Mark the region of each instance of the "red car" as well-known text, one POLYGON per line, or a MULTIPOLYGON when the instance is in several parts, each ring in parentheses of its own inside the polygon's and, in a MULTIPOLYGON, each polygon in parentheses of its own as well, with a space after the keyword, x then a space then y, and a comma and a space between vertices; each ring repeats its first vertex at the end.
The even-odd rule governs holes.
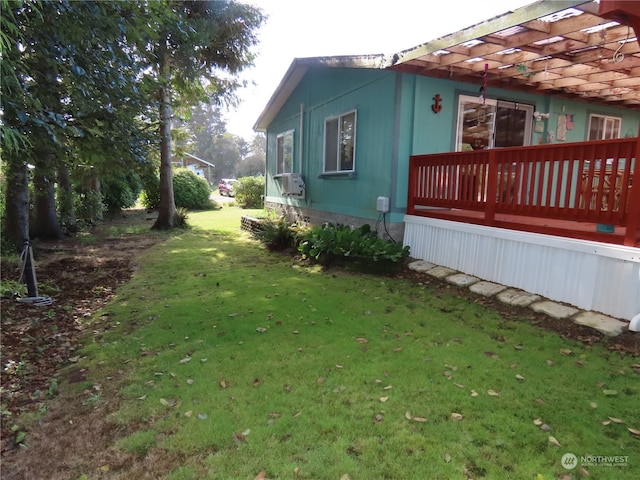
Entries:
POLYGON ((235 185, 239 181, 236 179, 221 179, 218 184, 218 191, 221 196, 227 196, 231 197, 235 196, 234 189, 235 185))

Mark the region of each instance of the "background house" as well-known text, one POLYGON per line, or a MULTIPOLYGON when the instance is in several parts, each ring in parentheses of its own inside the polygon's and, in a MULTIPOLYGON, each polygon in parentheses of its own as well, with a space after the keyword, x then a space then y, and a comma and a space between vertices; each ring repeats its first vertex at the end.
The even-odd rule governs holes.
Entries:
POLYGON ((198 175, 206 179, 212 187, 215 183, 214 176, 215 165, 205 160, 188 153, 181 156, 174 156, 172 159, 172 164, 176 166, 188 168, 198 175))
MULTIPOLYGON (((610 193, 609 212, 616 210, 628 227, 622 242, 632 246, 600 246, 610 260, 590 258, 586 247, 584 256, 570 261, 593 266, 576 268, 575 277, 564 278, 561 289, 548 284, 554 269, 532 266, 532 271, 504 278, 505 272, 514 272, 522 255, 538 257, 538 264, 577 249, 572 243, 578 235, 556 234, 552 249, 548 237, 500 232, 481 218, 478 232, 469 233, 470 215, 456 226, 437 218, 438 203, 423 205, 428 221, 417 217, 410 178, 411 156, 449 152, 466 152, 543 145, 563 145, 592 140, 638 136, 640 124, 640 51, 634 28, 640 13, 637 2, 588 1, 539 2, 397 54, 295 59, 254 127, 267 133, 266 206, 285 212, 290 218, 314 224, 328 222, 355 225, 366 223, 379 225, 379 233, 411 246, 412 256, 568 302, 628 319, 640 310, 640 256, 635 245, 640 212, 630 200, 640 198, 630 190, 638 154, 615 160, 616 168, 625 168, 624 206, 613 207, 614 193, 610 193), (597 271, 604 279, 621 278, 615 296, 598 281, 577 296, 571 293, 587 272, 597 271), (482 254, 479 250, 513 260, 489 271, 469 256, 482 254), (619 301, 594 297, 632 297, 621 306, 619 301), (440 245, 436 252, 427 245, 440 245)), ((596 197, 599 212, 604 193, 602 185, 593 197, 578 197, 579 185, 566 174, 558 178, 551 170, 537 180, 548 191, 562 183, 562 194, 572 198, 565 208, 589 210, 596 197)), ((450 173, 431 180, 445 190, 455 185, 460 196, 460 167, 454 182, 450 173)), ((472 188, 475 202, 486 187, 488 167, 485 162, 482 180, 472 188)), ((582 245, 602 237, 585 235, 582 245)), ((588 182, 596 183, 593 167, 588 182)))

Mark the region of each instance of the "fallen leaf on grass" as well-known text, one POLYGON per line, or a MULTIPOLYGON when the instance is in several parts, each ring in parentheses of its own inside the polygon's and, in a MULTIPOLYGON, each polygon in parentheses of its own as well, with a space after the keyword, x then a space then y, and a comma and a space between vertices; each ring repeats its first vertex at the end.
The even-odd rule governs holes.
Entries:
POLYGON ((559 350, 560 354, 564 356, 568 356, 573 355, 573 351, 569 349, 563 348, 559 350))
POLYGON ((550 426, 546 424, 543 424, 540 426, 541 430, 548 432, 552 430, 550 426))
POLYGON ((234 442, 237 446, 241 446, 243 443, 247 443, 247 441, 246 436, 241 433, 235 432, 233 432, 232 437, 232 438, 234 442))
POLYGON ((173 398, 168 399, 160 398, 160 400, 159 400, 162 405, 170 407, 175 407, 177 404, 177 399, 173 399, 173 398))
POLYGON ((471 390, 470 396, 471 395, 473 397, 477 397, 478 395, 478 394, 475 390, 471 390))
POLYGON ((451 418, 456 421, 459 421, 463 419, 464 417, 463 415, 459 413, 454 412, 451 414, 451 418))
POLYGON ((417 417, 417 416, 412 418, 413 421, 421 423, 424 423, 428 421, 428 419, 423 417, 417 417))
POLYGON ((408 420, 412 420, 413 416, 412 415, 408 410, 406 413, 405 411, 405 418, 408 420))
POLYGON ((258 387, 259 385, 265 381, 265 379, 255 378, 252 383, 253 388, 254 387, 258 387))
POLYGON ((451 455, 447 453, 446 452, 444 456, 444 460, 446 463, 450 463, 452 459, 451 455))
POLYGON ((548 439, 549 443, 550 443, 555 446, 560 447, 561 447, 561 445, 555 437, 551 436, 549 436, 548 439))
POLYGON ((499 396, 499 392, 495 391, 496 390, 489 389, 488 391, 487 389, 487 394, 491 396, 499 396))
POLYGON ((380 402, 384 403, 385 402, 387 401, 389 397, 388 396, 384 396, 380 398, 380 402))
POLYGON ((228 388, 229 384, 229 381, 227 379, 223 379, 219 381, 219 386, 224 389, 228 388))
POLYGON ((268 330, 264 327, 257 327, 256 330, 259 333, 264 333, 268 330))
POLYGON ((192 357, 188 356, 184 358, 179 361, 180 364, 184 364, 189 362, 192 359, 190 358, 192 357))
POLYGON ((342 369, 343 367, 343 365, 337 364, 334 366, 339 369, 342 369))
POLYGON ((616 396, 618 392, 615 390, 603 390, 603 394, 606 396, 616 396))
POLYGON ((384 387, 383 390, 387 391, 392 389, 393 388, 392 385, 388 385, 384 387))
POLYGON ((608 417, 612 422, 620 424, 624 423, 624 421, 622 419, 614 417, 608 417))
POLYGON ((266 480, 266 472, 264 471, 260 471, 254 478, 254 480, 266 480))
POLYGON ((590 475, 589 471, 585 468, 583 466, 579 466, 578 469, 577 468, 579 474, 583 477, 589 477, 590 475))
POLYGON ((533 420, 534 425, 539 426, 541 426, 543 423, 541 419, 542 418, 537 418, 533 420))
POLYGON ((356 342, 361 344, 368 343, 368 340, 366 338, 362 337, 358 337, 357 339, 356 337, 356 342))
POLYGON ((516 373, 515 378, 519 380, 523 380, 525 379, 522 375, 518 374, 517 375, 516 373))
POLYGON ((630 433, 635 436, 640 436, 640 430, 633 428, 629 427, 627 428, 630 433))
POLYGON ((395 347, 393 351, 397 353, 401 352, 404 349, 401 347, 397 347, 396 349, 395 347))

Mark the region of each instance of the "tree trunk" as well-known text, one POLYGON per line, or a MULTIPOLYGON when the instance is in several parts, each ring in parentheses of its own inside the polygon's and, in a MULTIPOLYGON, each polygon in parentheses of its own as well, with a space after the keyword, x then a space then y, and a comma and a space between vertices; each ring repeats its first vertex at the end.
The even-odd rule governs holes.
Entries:
POLYGON ((160 71, 160 76, 167 79, 160 91, 160 132, 161 141, 160 182, 158 216, 152 228, 153 229, 170 229, 176 226, 176 211, 173 188, 173 181, 171 155, 171 120, 172 112, 169 93, 168 79, 170 75, 169 68, 166 61, 162 61, 160 71))
POLYGON ((7 171, 5 197, 5 230, 2 235, 13 244, 14 244, 18 253, 22 251, 25 241, 29 241, 29 215, 28 170, 26 162, 14 161, 10 159, 7 163, 7 171))
POLYGON ((68 232, 77 232, 78 229, 74 206, 74 196, 69 171, 67 165, 63 165, 58 169, 59 205, 59 211, 60 221, 64 228, 68 232))
POLYGON ((34 219, 30 227, 31 238, 39 238, 47 240, 57 240, 63 238, 63 233, 57 218, 55 199, 55 185, 51 178, 45 174, 38 172, 36 167, 36 172, 34 175, 34 219))

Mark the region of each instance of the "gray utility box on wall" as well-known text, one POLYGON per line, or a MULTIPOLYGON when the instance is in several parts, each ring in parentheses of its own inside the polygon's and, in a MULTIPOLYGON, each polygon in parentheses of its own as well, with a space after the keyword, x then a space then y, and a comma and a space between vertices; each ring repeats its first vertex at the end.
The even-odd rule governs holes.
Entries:
POLYGON ((383 213, 387 213, 389 210, 389 197, 379 196, 377 199, 377 211, 383 213))

